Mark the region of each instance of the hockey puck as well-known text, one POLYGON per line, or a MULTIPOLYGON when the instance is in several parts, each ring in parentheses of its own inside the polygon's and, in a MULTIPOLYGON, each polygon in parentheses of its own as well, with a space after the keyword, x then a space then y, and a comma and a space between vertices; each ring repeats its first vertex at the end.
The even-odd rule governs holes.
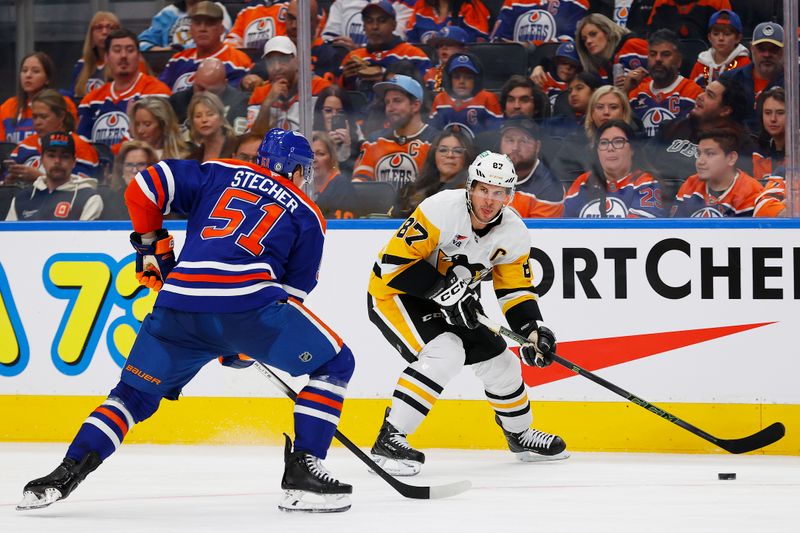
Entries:
POLYGON ((736 473, 718 473, 718 479, 721 480, 735 480, 736 478, 736 473))

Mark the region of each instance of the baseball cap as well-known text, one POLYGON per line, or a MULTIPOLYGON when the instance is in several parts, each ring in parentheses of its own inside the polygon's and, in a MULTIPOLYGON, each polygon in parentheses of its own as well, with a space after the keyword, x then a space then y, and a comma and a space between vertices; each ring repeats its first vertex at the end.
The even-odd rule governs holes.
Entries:
POLYGON ((714 25, 730 25, 739 33, 743 33, 743 26, 740 17, 734 12, 728 9, 724 9, 716 12, 710 17, 708 27, 709 31, 714 25), (724 16, 728 18, 720 18, 724 16))
POLYGON ((373 7, 377 7, 392 17, 396 19, 396 13, 394 8, 389 0, 376 0, 368 3, 361 11, 362 17, 367 10, 373 7))
POLYGON ((189 14, 190 18, 199 17, 205 17, 222 20, 224 16, 222 8, 214 2, 203 0, 195 5, 191 10, 189 14))
POLYGON ((464 54, 454 54, 448 61, 447 73, 452 73, 455 69, 464 68, 471 71, 476 74, 480 74, 480 70, 468 55, 464 54))
POLYGON ((435 47, 448 43, 452 43, 464 45, 469 41, 469 36, 465 30, 456 26, 445 26, 439 30, 435 36, 431 37, 428 41, 429 44, 435 47))
POLYGON ((754 29, 751 44, 755 45, 766 42, 771 43, 782 48, 784 45, 784 30, 780 25, 773 22, 764 22, 757 25, 754 29))
POLYGON ((567 59, 577 64, 580 64, 580 62, 575 45, 572 41, 561 43, 557 49, 555 54, 556 58, 562 58, 567 59))
POLYGON ((48 150, 58 148, 65 150, 74 156, 75 152, 75 145, 74 140, 71 134, 66 132, 54 132, 44 136, 41 140, 42 148, 42 152, 46 152, 48 150))
POLYGON ((505 120, 501 127, 501 135, 511 129, 519 129, 534 139, 540 139, 540 133, 538 125, 530 118, 517 116, 505 120))
POLYGON ((421 85, 415 80, 408 76, 398 74, 385 81, 377 83, 373 86, 373 92, 381 98, 389 90, 401 90, 417 100, 422 101, 423 97, 423 90, 421 85))
POLYGON ((263 57, 270 53, 277 52, 286 55, 297 55, 297 51, 296 46, 288 36, 274 36, 265 43, 264 50, 262 56, 263 57))

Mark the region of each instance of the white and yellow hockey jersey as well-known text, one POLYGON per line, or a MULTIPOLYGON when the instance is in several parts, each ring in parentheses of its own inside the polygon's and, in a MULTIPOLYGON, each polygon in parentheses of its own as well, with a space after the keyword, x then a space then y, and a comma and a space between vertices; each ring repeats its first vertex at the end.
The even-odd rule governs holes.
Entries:
POLYGON ((541 320, 529 261, 531 243, 528 231, 520 217, 512 210, 506 209, 499 219, 482 230, 473 230, 464 190, 444 190, 424 200, 404 223, 381 251, 373 269, 368 289, 373 298, 381 300, 405 293, 424 298, 433 285, 454 265, 466 267, 476 284, 481 279, 487 279, 490 273, 499 303, 510 325, 516 330, 532 320, 541 320))

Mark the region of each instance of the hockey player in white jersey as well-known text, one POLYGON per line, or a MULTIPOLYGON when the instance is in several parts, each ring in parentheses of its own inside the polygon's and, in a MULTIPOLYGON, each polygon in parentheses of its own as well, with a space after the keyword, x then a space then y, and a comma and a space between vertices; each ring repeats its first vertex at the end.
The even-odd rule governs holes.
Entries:
POLYGON ((406 437, 418 428, 449 381, 469 364, 483 383, 485 393, 512 452, 522 461, 554 460, 569 457, 564 440, 558 436, 531 428, 532 415, 519 361, 502 339, 477 322, 477 313, 483 313, 480 302, 480 281, 490 274, 498 301, 510 327, 530 340, 519 349, 524 364, 542 367, 551 364, 548 354, 555 349, 555 336, 543 325, 529 263, 530 237, 522 220, 512 209, 505 209, 512 199, 517 178, 513 163, 507 156, 485 151, 469 166, 466 191, 458 190, 442 191, 423 201, 380 252, 369 281, 368 312, 372 322, 409 363, 398 380, 391 404, 372 450, 374 460, 394 475, 416 475, 424 462, 424 454, 410 446, 406 437))

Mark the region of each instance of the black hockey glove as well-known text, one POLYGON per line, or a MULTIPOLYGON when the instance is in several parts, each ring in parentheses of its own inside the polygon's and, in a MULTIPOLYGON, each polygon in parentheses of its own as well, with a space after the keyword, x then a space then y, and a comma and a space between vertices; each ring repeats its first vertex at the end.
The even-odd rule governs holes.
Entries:
POLYGON ((482 313, 482 308, 479 301, 477 291, 469 286, 469 280, 459 278, 451 268, 443 279, 439 282, 428 292, 428 298, 438 304, 444 312, 446 321, 451 325, 473 329, 477 328, 479 324, 477 317, 479 312, 482 313))
POLYGON ((530 366, 535 366, 542 368, 550 365, 552 361, 548 356, 551 352, 555 351, 556 345, 556 339, 552 331, 543 325, 540 325, 528 335, 528 343, 521 345, 520 350, 520 355, 524 363, 530 366))

